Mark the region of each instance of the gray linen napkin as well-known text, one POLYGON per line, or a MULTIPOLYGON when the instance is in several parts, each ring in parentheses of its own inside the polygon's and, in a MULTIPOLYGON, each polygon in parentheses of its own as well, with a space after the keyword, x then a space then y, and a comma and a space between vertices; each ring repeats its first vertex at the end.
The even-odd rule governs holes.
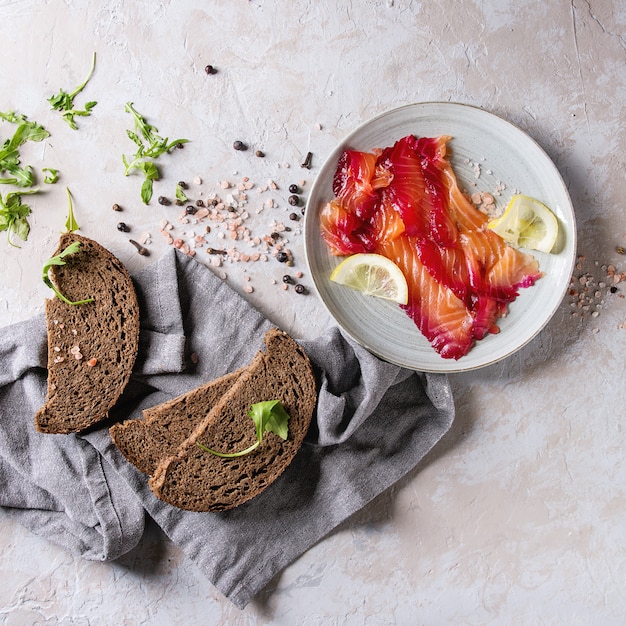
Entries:
MULTIPOLYGON (((413 372, 379 360, 332 328, 314 341, 300 341, 313 362, 319 386, 318 407, 305 444, 284 474, 262 494, 234 510, 221 513, 198 513, 181 511, 156 499, 147 486, 147 478, 126 461, 111 442, 106 425, 83 435, 44 435, 34 431, 33 416, 46 397, 46 333, 43 315, 0 330, 0 506, 24 526, 75 553, 89 559, 112 560, 136 546, 144 531, 145 511, 225 596, 242 609, 275 575, 341 523, 411 470, 450 428, 455 410, 446 376, 413 372)), ((200 263, 173 250, 134 278, 141 307, 140 352, 131 381, 114 411, 114 420, 140 416, 142 408, 155 405, 247 363, 262 346, 263 335, 272 323, 200 263)))

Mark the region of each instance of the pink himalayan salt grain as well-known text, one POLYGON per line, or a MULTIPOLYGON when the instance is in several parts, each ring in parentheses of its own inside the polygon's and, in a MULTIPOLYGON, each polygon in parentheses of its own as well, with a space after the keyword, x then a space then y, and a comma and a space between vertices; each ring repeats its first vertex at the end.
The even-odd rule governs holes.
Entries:
POLYGON ((90 367, 94 367, 98 362, 99 361, 95 358, 92 358, 87 361, 87 365, 90 367))
POLYGON ((245 293, 252 293, 254 290, 254 288, 250 285, 245 285, 243 289, 245 293))

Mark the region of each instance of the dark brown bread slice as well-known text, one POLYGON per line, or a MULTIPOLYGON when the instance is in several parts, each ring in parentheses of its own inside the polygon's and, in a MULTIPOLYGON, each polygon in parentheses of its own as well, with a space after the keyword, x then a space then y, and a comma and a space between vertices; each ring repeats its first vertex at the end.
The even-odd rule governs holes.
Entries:
POLYGON ((266 352, 259 352, 239 379, 180 447, 176 455, 161 462, 149 483, 156 496, 169 503, 183 509, 195 511, 224 511, 244 503, 267 488, 287 467, 299 449, 308 430, 316 402, 316 383, 309 359, 302 348, 284 332, 272 328, 265 336, 266 352), (248 414, 251 404, 268 400, 280 400, 290 417, 288 437, 285 441, 273 433, 266 433, 260 446, 250 454, 235 458, 221 458, 202 450, 195 442, 220 452, 234 452, 244 450, 256 441, 255 426, 248 414))
POLYGON ((192 433, 201 419, 205 417, 212 408, 237 380, 243 370, 238 370, 207 383, 158 406, 144 410, 142 418, 124 421, 111 427, 110 434, 114 443, 127 460, 145 474, 152 475, 160 461, 176 453, 177 449, 192 433))
POLYGON ((56 256, 75 240, 81 243, 79 251, 65 257, 66 266, 52 266, 50 278, 62 294, 72 301, 93 297, 95 302, 79 305, 69 305, 56 297, 46 300, 46 318, 48 337, 48 375, 46 403, 35 415, 36 430, 46 433, 67 433, 85 430, 107 417, 129 380, 138 350, 139 332, 139 308, 133 283, 124 266, 115 256, 95 241, 74 233, 62 234, 56 256))

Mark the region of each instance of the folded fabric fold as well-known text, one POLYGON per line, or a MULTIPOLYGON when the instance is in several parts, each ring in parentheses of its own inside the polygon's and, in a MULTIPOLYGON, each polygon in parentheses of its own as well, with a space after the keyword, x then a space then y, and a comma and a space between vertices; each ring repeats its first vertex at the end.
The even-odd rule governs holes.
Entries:
MULTIPOLYGON (((45 320, 41 315, 28 322, 0 329, 0 505, 25 526, 87 559, 113 559, 136 546, 143 532, 145 510, 224 595, 241 609, 281 570, 355 512, 413 469, 451 426, 455 410, 446 376, 421 374, 382 361, 332 327, 315 340, 300 341, 310 357, 320 383, 315 419, 304 445, 284 474, 268 489, 244 505, 224 513, 195 513, 178 510, 156 499, 148 487, 146 477, 125 461, 112 443, 105 426, 83 435, 43 435, 34 430, 33 415, 46 396, 46 350, 45 320)), ((114 413, 117 419, 141 417, 141 409, 175 396, 245 364, 262 348, 263 336, 272 323, 203 265, 173 250, 134 278, 141 309, 140 351, 130 384, 114 413)))

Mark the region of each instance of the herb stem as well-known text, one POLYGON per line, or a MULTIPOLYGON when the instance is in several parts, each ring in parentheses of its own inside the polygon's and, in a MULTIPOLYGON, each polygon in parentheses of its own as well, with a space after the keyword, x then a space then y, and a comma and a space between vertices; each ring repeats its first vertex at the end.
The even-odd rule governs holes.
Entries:
POLYGON ((88 75, 84 82, 80 85, 70 94, 70 98, 72 99, 82 91, 85 87, 89 81, 95 69, 96 59, 96 52, 94 51, 92 59, 92 64, 88 75))
POLYGON ((249 447, 244 450, 238 452, 232 453, 224 453, 218 452, 209 448, 198 442, 195 443, 204 451, 219 457, 224 458, 234 458, 238 457, 243 456, 251 452, 255 449, 260 445, 260 441, 257 441, 249 447))

